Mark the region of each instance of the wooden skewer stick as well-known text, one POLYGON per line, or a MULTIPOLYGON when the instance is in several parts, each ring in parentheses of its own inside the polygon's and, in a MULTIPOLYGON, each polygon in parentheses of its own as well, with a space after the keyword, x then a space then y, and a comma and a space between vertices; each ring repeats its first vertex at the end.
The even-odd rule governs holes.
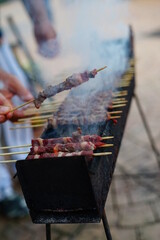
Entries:
POLYGON ((12 146, 8 146, 0 147, 1 150, 13 148, 18 148, 31 147, 31 144, 26 144, 24 145, 12 146))
POLYGON ((26 151, 21 151, 23 152, 16 152, 4 153, 0 153, 0 156, 7 156, 21 154, 28 154, 30 152, 26 151))
POLYGON ((35 99, 33 99, 29 101, 16 107, 9 111, 12 112, 18 109, 31 103, 34 102, 35 99))
POLYGON ((101 140, 112 139, 114 138, 114 136, 105 136, 101 138, 103 139, 101 140))
POLYGON ((53 107, 45 109, 41 109, 37 111, 36 112, 33 108, 33 110, 28 110, 24 112, 27 114, 39 114, 46 113, 48 110, 48 112, 51 111, 49 112, 53 111, 51 112, 55 111, 54 112, 60 107, 56 107, 52 108, 53 107))
POLYGON ((105 136, 101 138, 103 139, 101 140, 105 140, 112 139, 115 137, 113 136, 105 136))
POLYGON ((122 82, 116 85, 116 87, 120 87, 123 86, 121 87, 126 86, 130 86, 131 82, 129 81, 122 81, 122 82))
POLYGON ((119 114, 123 112, 124 111, 113 111, 109 112, 109 114, 119 114))
POLYGON ((128 91, 121 91, 119 92, 115 92, 111 94, 115 97, 122 96, 127 96, 128 95, 128 91))
MULTIPOLYGON (((99 156, 103 156, 112 155, 112 152, 104 152, 100 153, 94 153, 93 156, 98 157, 99 156)), ((0 161, 0 163, 14 163, 18 161, 19 160, 2 160, 4 161, 0 161)))
POLYGON ((22 129, 33 128, 44 127, 44 124, 37 124, 35 125, 31 125, 16 127, 11 127, 10 130, 22 129))
POLYGON ((53 107, 49 107, 51 108, 41 109, 33 109, 35 108, 31 109, 28 109, 24 110, 24 113, 27 114, 40 114, 46 111, 47 109, 47 111, 51 110, 49 111, 53 110, 52 111, 58 108, 56 107, 57 108, 53 107))
MULTIPOLYGON (((12 146, 10 146, 0 147, 1 150, 8 149, 22 148, 26 147, 30 147, 33 145, 29 144, 24 145, 12 146)), ((115 146, 112 144, 105 144, 101 146, 99 147, 106 147, 115 146)))
POLYGON ((38 113, 42 111, 48 110, 52 110, 60 108, 59 107, 59 105, 55 105, 51 104, 50 106, 48 103, 48 107, 43 108, 45 107, 39 109, 33 108, 28 108, 24 110, 25 113, 30 112, 38 113))
POLYGON ((133 78, 133 74, 134 76, 133 72, 127 72, 129 71, 126 72, 124 77, 129 78, 132 80, 133 78))
POLYGON ((128 83, 123 83, 119 84, 115 86, 119 88, 125 87, 129 87, 131 85, 128 83))
POLYGON ((37 119, 29 121, 25 121, 21 122, 23 121, 19 122, 14 122, 15 125, 30 124, 41 123, 45 123, 47 121, 47 117, 46 119, 37 119))
POLYGON ((126 77, 122 79, 120 83, 123 84, 131 84, 132 78, 133 77, 127 78, 129 77, 126 77))
POLYGON ((113 105, 112 108, 117 108, 126 106, 126 104, 121 104, 117 105, 113 105))
MULTIPOLYGON (((42 119, 37 119, 29 121, 25 122, 27 121, 23 122, 14 122, 15 125, 19 124, 17 125, 28 124, 33 124, 34 127, 34 124, 38 123, 36 124, 40 123, 38 124, 47 123, 47 120, 48 118, 45 119, 40 120, 42 119)), ((124 111, 112 111, 114 112, 109 112, 109 114, 119 114, 123 112, 124 111)), ((120 116, 111 116, 111 119, 118 118, 120 118, 120 116)))
POLYGON ((111 99, 114 101, 117 101, 126 100, 126 98, 122 98, 124 97, 120 98, 115 97, 111 99))
POLYGON ((53 108, 55 109, 50 109, 38 111, 28 111, 24 112, 24 116, 31 115, 41 114, 46 113, 52 113, 56 110, 58 109, 53 108))
POLYGON ((106 66, 105 66, 97 70, 96 71, 98 72, 103 70, 108 67, 106 66))
POLYGON ((50 112, 50 114, 54 112, 56 112, 52 110, 54 109, 50 110, 48 110, 36 112, 32 111, 33 112, 28 112, 24 113, 24 115, 25 117, 30 116, 35 116, 43 114, 47 114, 48 113, 49 114, 50 112))
POLYGON ((4 164, 7 163, 14 163, 18 161, 16 160, 2 160, 1 162, 0 160, 1 165, 3 162, 4 164))
POLYGON ((19 119, 18 122, 22 122, 27 120, 31 120, 31 121, 35 119, 43 119, 51 117, 53 117, 53 114, 49 115, 42 115, 44 116, 41 115, 33 117, 28 117, 19 119))
POLYGON ((121 116, 110 116, 109 119, 117 119, 121 118, 121 116))
POLYGON ((101 146, 100 147, 100 148, 111 147, 115 145, 112 144, 105 144, 101 146))
POLYGON ((119 88, 128 87, 131 85, 129 84, 118 84, 120 85, 115 86, 119 88))
POLYGON ((125 100, 121 100, 123 101, 113 101, 112 104, 116 104, 127 103, 129 101, 125 100))
MULTIPOLYGON (((62 102, 59 102, 51 101, 46 103, 44 102, 42 103, 41 108, 44 108, 42 109, 46 108, 46 106, 50 105, 54 105, 52 106, 56 105, 54 106, 61 105, 62 102)), ((35 110, 36 109, 32 106, 30 106, 26 109, 30 109, 28 110, 33 109, 35 110)))
POLYGON ((51 110, 47 111, 49 110, 41 112, 37 112, 25 113, 24 116, 26 117, 30 117, 41 116, 39 115, 43 116, 48 113, 49 115, 49 113, 53 113, 57 111, 58 110, 54 109, 51 110))
POLYGON ((131 82, 132 80, 132 75, 124 75, 121 80, 123 83, 123 81, 126 82, 131 82))
POLYGON ((99 156, 103 156, 112 155, 112 152, 104 152, 100 153, 94 153, 93 156, 98 157, 99 156))

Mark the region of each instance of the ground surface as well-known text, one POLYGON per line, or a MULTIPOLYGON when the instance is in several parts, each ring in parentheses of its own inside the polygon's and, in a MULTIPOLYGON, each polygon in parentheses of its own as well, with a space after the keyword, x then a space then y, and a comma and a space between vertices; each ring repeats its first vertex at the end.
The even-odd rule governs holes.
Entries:
MULTIPOLYGON (((111 228, 113 240, 160 240, 160 170, 157 165, 156 159, 153 153, 136 106, 135 101, 133 101, 127 124, 117 165, 106 206, 106 210, 111 228), (130 176, 125 176, 126 171, 130 176)), ((159 52, 160 46, 160 13, 159 15, 160 4, 159 0, 137 0, 133 1, 124 1, 119 4, 128 5, 129 14, 125 18, 126 22, 132 24, 135 34, 136 60, 136 81, 137 85, 136 90, 141 102, 148 122, 153 134, 157 147, 160 152, 160 110, 159 106, 160 100, 160 73, 159 69, 160 61, 160 56, 159 52)), ((30 218, 19 221, 10 221, 6 219, 0 218, 0 240, 37 240, 45 239, 45 232, 44 226, 32 224, 30 218)), ((52 239, 59 240, 83 239, 90 240, 101 240, 105 239, 102 223, 100 224, 52 226, 52 239)), ((46 62, 37 56, 36 51, 36 46, 33 39, 30 26, 27 17, 24 13, 19 1, 15 1, 2 6, 2 21, 5 27, 6 25, 5 17, 10 14, 13 15, 31 50, 32 49, 33 55, 42 67, 43 74, 50 79, 45 70, 47 65, 50 70, 49 63, 42 64, 46 62)), ((7 26, 6 31, 9 39, 13 39, 7 26)))

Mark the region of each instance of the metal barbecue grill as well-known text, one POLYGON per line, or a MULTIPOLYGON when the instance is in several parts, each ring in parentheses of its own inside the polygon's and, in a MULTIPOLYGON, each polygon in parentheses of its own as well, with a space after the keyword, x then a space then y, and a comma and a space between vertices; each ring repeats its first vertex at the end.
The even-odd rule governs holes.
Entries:
MULTIPOLYGON (((54 224, 58 223, 62 224, 67 223, 99 223, 102 219, 107 239, 110 240, 112 239, 104 208, 116 163, 117 158, 121 143, 128 114, 135 87, 133 43, 132 31, 130 29, 130 36, 127 43, 128 51, 128 62, 130 62, 129 68, 133 71, 132 79, 128 87, 119 88, 118 91, 122 91, 125 96, 127 103, 125 107, 118 109, 123 110, 121 117, 115 126, 112 120, 95 124, 80 126, 84 135, 87 134, 95 134, 102 136, 113 136, 115 137, 111 140, 115 147, 107 148, 107 150, 112 151, 112 155, 95 158, 90 162, 88 163, 83 156, 75 157, 65 157, 50 159, 35 159, 31 160, 17 161, 16 166, 18 176, 27 205, 28 206, 33 223, 46 224, 46 235, 48 240, 51 238, 50 228, 50 224, 54 224)), ((70 136, 72 132, 77 129, 77 125, 72 124, 68 125, 59 125, 57 128, 44 131, 41 137, 44 138, 50 138, 66 136, 70 136)), ((106 151, 105 147, 101 152, 106 151)))

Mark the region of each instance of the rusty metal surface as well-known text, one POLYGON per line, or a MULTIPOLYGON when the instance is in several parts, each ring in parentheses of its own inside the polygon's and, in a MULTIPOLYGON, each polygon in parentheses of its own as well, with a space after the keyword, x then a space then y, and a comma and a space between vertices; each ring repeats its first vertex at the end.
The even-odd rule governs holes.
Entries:
MULTIPOLYGON (((118 108, 123 111, 121 117, 118 121, 117 125, 113 124, 112 120, 88 126, 81 126, 83 134, 97 134, 103 136, 115 136, 112 140, 114 147, 101 150, 101 151, 112 151, 112 155, 107 157, 103 156, 93 159, 91 164, 86 164, 84 157, 65 158, 54 160, 49 159, 27 160, 22 162, 18 161, 17 164, 17 171, 21 186, 28 205, 33 222, 38 223, 76 223, 99 222, 102 216, 111 181, 113 176, 117 158, 121 143, 127 118, 132 98, 134 93, 135 81, 134 75, 129 87, 120 89, 117 90, 127 90, 129 94, 125 97, 128 102, 125 108, 118 108), (54 187, 55 183, 58 190, 56 192, 54 187)), ((45 132, 42 134, 42 138, 51 138, 63 136, 71 136, 72 132, 78 129, 76 125, 62 125, 51 131, 45 132)), ((132 35, 128 42, 128 60, 133 57, 132 35)))

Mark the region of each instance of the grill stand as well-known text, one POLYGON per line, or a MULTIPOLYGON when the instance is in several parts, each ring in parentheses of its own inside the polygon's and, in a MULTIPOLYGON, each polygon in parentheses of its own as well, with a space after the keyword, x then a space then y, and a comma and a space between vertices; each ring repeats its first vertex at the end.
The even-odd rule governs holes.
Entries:
POLYGON ((46 240, 51 240, 51 224, 46 224, 46 240))
MULTIPOLYGON (((104 209, 102 217, 103 226, 105 231, 106 239, 108 240, 112 240, 112 238, 111 234, 110 229, 107 218, 105 211, 104 209)), ((51 224, 46 224, 46 240, 51 240, 51 224)))
POLYGON ((105 209, 103 213, 102 220, 103 224, 106 236, 106 239, 108 240, 112 240, 112 238, 111 234, 110 229, 107 218, 105 211, 105 209))
POLYGON ((139 113, 142 120, 142 122, 146 131, 150 144, 155 155, 159 169, 160 169, 160 154, 157 148, 153 137, 151 131, 147 122, 146 117, 142 109, 142 107, 140 103, 140 101, 136 93, 134 93, 134 97, 139 113))

